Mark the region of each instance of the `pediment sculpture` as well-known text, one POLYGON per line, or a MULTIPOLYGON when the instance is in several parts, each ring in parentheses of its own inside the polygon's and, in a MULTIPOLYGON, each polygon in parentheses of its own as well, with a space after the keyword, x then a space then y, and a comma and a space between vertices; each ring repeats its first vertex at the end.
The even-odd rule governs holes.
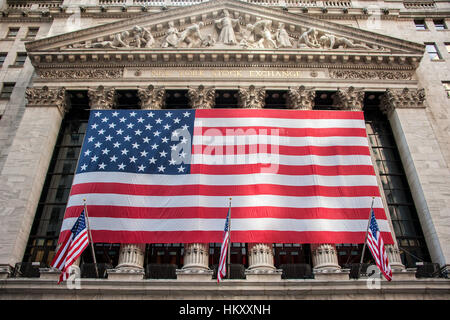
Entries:
POLYGON ((329 50, 348 49, 378 51, 386 50, 379 46, 350 39, 311 27, 307 29, 303 28, 303 32, 288 32, 283 22, 275 22, 269 19, 256 19, 256 22, 246 23, 240 14, 235 14, 233 19, 228 10, 224 9, 219 17, 210 21, 193 22, 189 25, 176 27, 174 21, 170 21, 165 31, 158 32, 156 38, 152 35, 150 26, 146 27, 137 25, 130 30, 122 31, 109 36, 104 39, 100 38, 94 41, 86 41, 68 46, 67 49, 75 49, 79 48, 88 49, 157 48, 201 48, 210 47, 214 48, 271 49, 287 48, 292 49, 324 49, 329 50))

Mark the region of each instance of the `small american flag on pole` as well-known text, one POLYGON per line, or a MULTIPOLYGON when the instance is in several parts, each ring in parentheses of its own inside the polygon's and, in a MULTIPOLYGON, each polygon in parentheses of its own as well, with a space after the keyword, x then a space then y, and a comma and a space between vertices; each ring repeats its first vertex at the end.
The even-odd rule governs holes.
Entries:
POLYGON ((223 241, 222 240, 221 250, 218 269, 217 276, 217 280, 219 283, 226 274, 226 262, 228 249, 229 245, 230 237, 229 218, 230 220, 231 206, 228 211, 228 212, 225 223, 223 241))
POLYGON ((68 279, 69 275, 69 269, 72 264, 78 259, 89 243, 88 232, 86 224, 85 215, 84 209, 73 226, 70 233, 66 235, 51 264, 53 267, 58 269, 62 271, 58 283, 68 279))
POLYGON ((376 264, 387 280, 390 281, 392 280, 392 271, 390 267, 384 244, 382 235, 380 233, 376 219, 372 209, 370 218, 369 225, 367 240, 367 244, 375 260, 376 264))

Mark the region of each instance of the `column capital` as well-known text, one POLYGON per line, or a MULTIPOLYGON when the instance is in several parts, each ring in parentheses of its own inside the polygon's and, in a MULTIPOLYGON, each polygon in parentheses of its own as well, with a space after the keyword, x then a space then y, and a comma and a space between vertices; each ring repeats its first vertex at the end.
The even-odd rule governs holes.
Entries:
POLYGON ((189 103, 192 109, 210 109, 214 107, 215 103, 215 88, 211 86, 212 87, 206 87, 201 84, 198 88, 194 88, 188 87, 188 93, 189 103))
POLYGON ((66 95, 66 90, 64 87, 60 87, 50 88, 45 86, 40 88, 36 87, 31 87, 26 89, 26 98, 28 101, 27 107, 43 107, 56 106, 63 116, 67 110, 66 95))
POLYGON ((116 97, 115 88, 106 88, 101 85, 96 88, 88 88, 88 93, 90 108, 93 109, 112 109, 116 101, 117 95, 116 97))
POLYGON ((308 110, 312 110, 314 105, 314 101, 316 94, 315 90, 312 88, 306 88, 304 85, 294 88, 289 87, 287 97, 287 107, 291 109, 308 110))
POLYGON ((407 88, 401 89, 394 89, 388 88, 385 93, 381 98, 381 102, 380 106, 382 113, 388 113, 398 108, 425 108, 425 89, 411 89, 407 88))
POLYGON ((346 89, 339 89, 336 93, 332 95, 333 103, 334 106, 339 108, 343 110, 352 111, 362 111, 363 107, 364 95, 365 93, 363 89, 355 89, 352 85, 346 89))
POLYGON ((260 87, 258 88, 253 85, 251 85, 247 88, 238 87, 238 98, 240 107, 245 108, 256 109, 260 109, 264 107, 265 103, 265 93, 266 95, 265 87, 260 87))
POLYGON ((152 85, 150 85, 146 88, 138 88, 138 95, 140 102, 141 109, 163 109, 165 102, 166 92, 165 88, 161 86, 159 87, 155 87, 152 85))

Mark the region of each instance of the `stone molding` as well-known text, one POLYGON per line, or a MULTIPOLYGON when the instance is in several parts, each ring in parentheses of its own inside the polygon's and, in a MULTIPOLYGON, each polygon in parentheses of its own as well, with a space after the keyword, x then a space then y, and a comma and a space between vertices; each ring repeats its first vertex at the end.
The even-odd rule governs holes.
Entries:
POLYGON ((287 107, 293 109, 308 110, 312 110, 314 106, 314 100, 316 95, 316 91, 312 88, 306 88, 304 85, 294 88, 289 87, 287 95, 287 107))
POLYGON ((114 88, 106 88, 100 85, 96 88, 88 88, 88 92, 89 102, 91 109, 112 109, 113 105, 115 104, 117 97, 116 93, 114 88))
POLYGON ((62 114, 65 114, 67 105, 66 104, 66 96, 64 87, 52 88, 45 86, 41 88, 35 87, 27 88, 25 94, 28 102, 26 107, 43 107, 56 106, 62 114))
POLYGON ((394 110, 398 108, 426 108, 425 101, 425 89, 410 89, 406 88, 402 89, 394 89, 388 88, 383 96, 382 95, 380 106, 381 110, 385 113, 389 113, 394 110))
POLYGON ((214 108, 215 104, 215 87, 207 87, 200 85, 199 87, 195 88, 188 87, 188 93, 187 93, 189 100, 189 104, 192 109, 209 109, 214 108))
POLYGON ((256 87, 253 85, 251 85, 247 88, 238 87, 238 102, 241 108, 256 109, 260 109, 264 107, 265 103, 265 98, 266 92, 264 87, 256 87))
POLYGON ((138 95, 140 102, 141 109, 161 109, 164 107, 165 101, 166 92, 164 87, 155 87, 152 85, 150 85, 146 88, 138 88, 138 95))
POLYGON ((352 85, 346 89, 338 89, 336 93, 332 95, 333 105, 343 110, 354 111, 362 111, 363 107, 364 97, 365 93, 363 89, 355 89, 352 85))

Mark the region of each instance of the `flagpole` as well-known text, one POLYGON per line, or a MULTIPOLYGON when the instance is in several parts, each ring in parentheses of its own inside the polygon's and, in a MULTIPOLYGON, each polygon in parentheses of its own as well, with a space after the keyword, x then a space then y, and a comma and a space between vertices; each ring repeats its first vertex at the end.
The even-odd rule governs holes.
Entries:
POLYGON ((229 208, 228 226, 229 232, 228 230, 229 234, 228 250, 227 257, 227 269, 228 277, 226 278, 230 279, 231 269, 231 202, 232 198, 230 196, 229 201, 230 199, 229 208))
POLYGON ((94 263, 95 270, 97 278, 99 278, 99 274, 97 264, 95 255, 94 246, 92 239, 91 230, 89 224, 89 220, 86 202, 86 199, 83 199, 84 205, 84 210, 86 218, 87 226, 89 241, 91 245, 91 249, 94 263))
POLYGON ((358 278, 359 278, 362 266, 367 240, 368 232, 370 224, 370 221, 374 203, 375 197, 372 197, 372 201, 371 206, 369 213, 369 217, 367 225, 365 237, 362 253, 361 257, 360 262, 358 273, 358 278))

